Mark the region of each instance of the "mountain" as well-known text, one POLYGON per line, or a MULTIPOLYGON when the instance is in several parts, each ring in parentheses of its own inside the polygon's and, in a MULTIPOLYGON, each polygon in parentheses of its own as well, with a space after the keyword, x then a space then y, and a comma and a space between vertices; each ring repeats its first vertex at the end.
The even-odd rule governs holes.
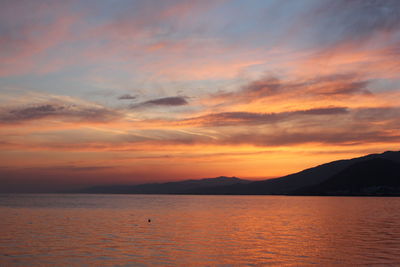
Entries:
POLYGON ((189 180, 177 182, 145 184, 132 186, 123 185, 105 186, 98 186, 84 189, 80 193, 110 193, 141 194, 205 194, 228 195, 394 195, 399 192, 398 188, 399 177, 400 151, 388 151, 381 154, 372 154, 361 157, 345 160, 339 160, 324 164, 279 178, 260 181, 250 181, 241 179, 234 177, 225 177, 209 178, 198 180, 189 180))
POLYGON ((390 160, 382 158, 375 158, 353 164, 329 179, 317 185, 303 188, 294 192, 300 195, 400 195, 400 163, 390 160))
POLYGON ((80 193, 100 193, 123 194, 183 194, 195 188, 203 188, 205 189, 211 187, 223 186, 227 186, 235 184, 246 184, 252 181, 236 178, 238 177, 229 177, 221 176, 216 178, 207 178, 196 180, 188 180, 176 182, 159 183, 155 183, 136 185, 119 185, 101 186, 97 186, 86 188, 80 191, 80 193))
POLYGON ((381 154, 372 154, 362 157, 345 160, 339 160, 324 164, 279 178, 253 182, 248 184, 240 185, 221 186, 212 188, 194 188, 186 193, 197 194, 216 194, 249 195, 289 195, 303 188, 319 184, 329 179, 335 175, 356 163, 378 158, 390 160, 394 162, 400 162, 400 151, 395 152, 393 151, 388 151, 381 154))

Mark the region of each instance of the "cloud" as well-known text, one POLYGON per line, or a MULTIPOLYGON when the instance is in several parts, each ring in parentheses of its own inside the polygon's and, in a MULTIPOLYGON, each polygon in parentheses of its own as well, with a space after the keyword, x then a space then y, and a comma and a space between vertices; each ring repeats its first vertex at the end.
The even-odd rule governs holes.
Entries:
POLYGON ((186 99, 186 97, 176 96, 174 97, 168 97, 155 99, 136 104, 130 105, 130 108, 135 109, 135 108, 139 108, 151 106, 178 106, 187 105, 188 103, 186 99))
POLYGON ((320 31, 320 34, 327 38, 335 38, 341 40, 354 40, 359 41, 372 38, 377 33, 391 33, 399 30, 400 26, 400 2, 396 0, 354 0, 350 1, 344 0, 336 1, 324 1, 313 10, 313 15, 311 19, 319 20, 320 24, 316 26, 320 31))
POLYGON ((355 73, 334 73, 336 74, 320 75, 315 77, 284 79, 271 76, 266 76, 249 82, 241 86, 238 90, 230 92, 220 92, 209 95, 206 101, 211 100, 219 105, 246 104, 250 104, 254 102, 271 99, 275 99, 275 97, 288 98, 299 100, 304 97, 330 97, 356 95, 356 94, 371 95, 372 93, 368 88, 371 82, 355 73))
POLYGON ((74 171, 78 172, 93 171, 100 171, 104 170, 111 169, 115 168, 117 166, 78 166, 70 165, 67 165, 63 166, 53 166, 50 168, 41 168, 43 169, 36 168, 34 169, 41 170, 49 170, 68 171, 74 171))
MULTIPOLYGON (((50 60, 47 53, 56 47, 70 42, 73 38, 73 32, 71 29, 75 24, 81 20, 77 12, 69 12, 72 3, 67 1, 38 1, 34 3, 27 1, 1 1, 0 18, 0 43, 2 48, 0 52, 0 76, 16 75, 20 74, 48 72, 66 65, 72 61, 72 57, 59 57, 57 62, 50 60), (17 17, 13 14, 19 14, 17 17)), ((62 55, 63 50, 59 48, 57 54, 62 55)))
POLYGON ((265 113, 243 112, 226 112, 210 114, 194 118, 184 119, 186 120, 181 121, 183 124, 194 125, 212 126, 247 125, 251 124, 255 125, 268 124, 274 123, 281 122, 285 120, 292 119, 301 116, 335 115, 347 114, 348 112, 347 108, 343 107, 328 107, 324 108, 319 108, 304 110, 286 112, 276 113, 265 113))
POLYGON ((134 96, 129 94, 125 94, 118 97, 119 100, 132 100, 137 98, 137 96, 134 96))
POLYGON ((364 108, 350 109, 343 107, 327 107, 287 112, 275 113, 231 112, 216 113, 180 121, 178 125, 182 127, 198 127, 191 131, 199 134, 185 135, 177 135, 172 131, 168 133, 161 139, 152 139, 155 143, 164 144, 199 144, 236 146, 241 145, 251 145, 265 147, 271 147, 291 145, 316 144, 345 146, 352 145, 395 143, 400 141, 400 135, 398 131, 400 114, 400 109, 396 107, 364 108))
POLYGON ((344 107, 330 107, 328 108, 319 108, 304 110, 291 112, 291 114, 296 115, 328 115, 345 114, 349 113, 348 109, 344 107))
POLYGON ((272 95, 278 93, 282 87, 280 82, 278 78, 272 77, 266 77, 266 78, 254 81, 243 87, 241 91, 242 93, 250 96, 261 97, 272 95))
POLYGON ((355 112, 354 117, 356 121, 375 122, 393 121, 397 121, 398 122, 400 118, 400 107, 378 107, 374 108, 364 108, 355 110, 355 112))
POLYGON ((338 75, 330 75, 327 77, 322 77, 322 79, 317 79, 309 83, 313 90, 312 90, 315 94, 328 95, 338 95, 338 96, 342 95, 363 94, 368 94, 366 95, 372 94, 367 88, 371 81, 365 80, 359 80, 355 77, 338 75), (323 79, 325 78, 333 78, 331 79, 323 79))
POLYGON ((101 122, 113 120, 121 116, 121 115, 118 111, 95 105, 86 106, 81 104, 61 103, 42 103, 38 104, 28 104, 22 107, 4 108, 0 110, 0 124, 11 124, 48 118, 67 120, 101 122))
POLYGON ((354 132, 343 130, 341 131, 331 132, 315 131, 309 132, 291 131, 293 132, 278 131, 271 133, 261 134, 263 133, 252 133, 236 134, 226 138, 222 143, 229 144, 248 144, 258 146, 272 147, 274 146, 297 145, 312 143, 336 145, 353 145, 371 143, 391 143, 400 141, 400 135, 389 135, 382 131, 354 131, 354 132))
POLYGON ((282 84, 280 80, 276 77, 268 76, 250 82, 242 86, 239 90, 232 92, 221 92, 211 95, 211 98, 226 101, 226 100, 236 102, 250 102, 256 99, 263 98, 281 93, 283 89, 287 89, 288 84, 282 84))
MULTIPOLYGON (((150 122, 144 127, 135 127, 135 122, 129 122, 129 130, 120 128, 120 122, 111 124, 110 128, 121 130, 108 130, 99 127, 69 128, 65 130, 43 129, 39 132, 32 132, 25 129, 13 131, 8 130, 2 133, 3 140, 0 144, 4 150, 17 149, 31 150, 84 151, 140 151, 144 153, 159 151, 170 151, 168 147, 179 145, 179 149, 186 151, 195 145, 216 146, 230 148, 243 146, 273 147, 286 146, 299 146, 311 144, 326 146, 351 146, 381 144, 392 145, 400 142, 399 126, 400 108, 396 107, 365 108, 353 109, 341 107, 327 107, 276 113, 233 112, 217 113, 173 122, 169 120, 150 122)), ((38 107, 34 112, 54 112, 55 107, 38 107)))
POLYGON ((144 103, 148 104, 157 105, 174 106, 185 105, 188 103, 184 97, 168 97, 164 98, 162 98, 151 100, 144 103))

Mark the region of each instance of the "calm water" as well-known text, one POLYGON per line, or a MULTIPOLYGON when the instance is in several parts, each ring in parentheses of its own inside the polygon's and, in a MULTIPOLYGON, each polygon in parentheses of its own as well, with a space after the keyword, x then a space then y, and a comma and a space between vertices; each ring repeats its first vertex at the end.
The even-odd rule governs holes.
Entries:
POLYGON ((286 265, 325 265, 383 264, 400 265, 400 198, 314 197, 254 196, 184 196, 162 195, 0 195, 0 266, 19 265, 58 265, 121 265, 146 266, 150 265, 175 266, 286 265))

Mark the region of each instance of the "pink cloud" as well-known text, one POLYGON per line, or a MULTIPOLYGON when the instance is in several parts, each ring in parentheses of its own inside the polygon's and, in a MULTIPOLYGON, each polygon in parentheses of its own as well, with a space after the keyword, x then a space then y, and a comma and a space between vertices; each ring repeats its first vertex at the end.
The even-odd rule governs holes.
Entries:
POLYGON ((50 23, 45 24, 43 23, 34 24, 24 23, 16 30, 18 33, 16 37, 12 34, 4 35, 0 37, 0 44, 2 47, 2 51, 0 55, 1 62, 0 65, 0 76, 5 76, 19 74, 36 73, 41 71, 39 62, 44 59, 48 50, 57 46, 71 39, 72 35, 71 27, 79 20, 77 15, 67 15, 56 18, 50 23))

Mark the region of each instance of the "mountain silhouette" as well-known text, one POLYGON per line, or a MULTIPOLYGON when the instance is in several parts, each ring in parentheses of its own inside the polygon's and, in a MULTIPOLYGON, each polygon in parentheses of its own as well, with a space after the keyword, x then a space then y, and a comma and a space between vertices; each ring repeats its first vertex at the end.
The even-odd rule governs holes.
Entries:
POLYGON ((390 160, 382 158, 376 158, 360 162, 354 164, 325 181, 317 185, 300 189, 293 193, 307 195, 400 195, 400 163, 390 160))
POLYGON ((187 192, 191 194, 215 194, 250 195, 254 194, 259 195, 290 195, 298 192, 300 189, 320 184, 354 164, 374 159, 386 159, 395 162, 400 162, 400 151, 396 152, 392 151, 388 151, 381 154, 371 154, 366 156, 345 160, 339 160, 324 164, 279 178, 253 182, 248 184, 240 185, 221 186, 210 188, 194 188, 187 192))
POLYGON ((80 191, 82 193, 101 193, 124 194, 183 194, 189 191, 194 188, 206 188, 218 186, 225 186, 235 184, 244 184, 249 183, 252 181, 236 178, 238 177, 229 177, 222 176, 215 178, 207 178, 196 180, 187 180, 176 182, 158 183, 154 183, 135 185, 121 185, 97 186, 86 188, 80 191))
POLYGON ((234 177, 225 177, 209 178, 198 180, 189 180, 178 182, 143 184, 132 186, 123 185, 103 186, 98 186, 87 188, 81 191, 83 193, 110 193, 141 194, 205 194, 228 195, 396 195, 399 191, 400 171, 399 167, 400 163, 400 151, 388 151, 381 154, 372 154, 361 157, 345 160, 339 160, 324 164, 279 178, 259 181, 253 181, 245 180, 234 177))

